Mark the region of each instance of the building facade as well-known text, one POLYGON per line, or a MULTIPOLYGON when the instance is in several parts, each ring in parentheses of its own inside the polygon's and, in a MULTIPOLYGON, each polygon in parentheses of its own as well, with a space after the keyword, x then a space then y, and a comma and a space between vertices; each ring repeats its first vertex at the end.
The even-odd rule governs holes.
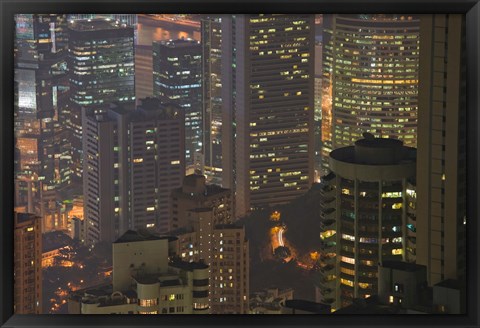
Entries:
POLYGON ((418 138, 417 186, 418 190, 417 223, 417 263, 427 266, 429 284, 433 285, 445 279, 464 279, 466 267, 466 114, 466 85, 465 32, 465 18, 460 15, 425 15, 421 21, 421 40, 419 99, 418 138))
POLYGON ((33 214, 27 213, 15 213, 14 216, 14 308, 14 314, 42 314, 42 243, 41 218, 33 214))
MULTIPOLYGON (((416 147, 417 135, 419 44, 420 18, 410 15, 333 15, 324 21, 326 25, 324 36, 325 47, 324 64, 324 91, 325 99, 323 112, 325 121, 322 125, 322 145, 333 150, 337 148, 351 145, 362 136, 362 132, 369 132, 376 136, 400 139, 408 146, 416 147), (330 93, 331 103, 327 100, 330 93)), ((324 167, 328 167, 328 152, 324 151, 324 167)))
POLYGON ((75 20, 68 27, 69 39, 69 54, 68 58, 70 89, 70 97, 69 116, 65 123, 69 128, 71 133, 72 169, 74 174, 78 179, 82 178, 83 165, 82 130, 82 109, 85 108, 93 112, 97 112, 107 108, 110 103, 117 102, 130 102, 135 99, 134 88, 134 28, 102 18, 97 19, 75 20))
POLYGON ((181 39, 176 40, 153 42, 153 95, 164 102, 171 102, 181 107, 185 114, 185 139, 186 151, 185 155, 188 172, 193 173, 195 169, 200 169, 204 166, 201 157, 203 147, 202 138, 202 58, 202 48, 199 42, 192 40, 181 39), (200 161, 194 160, 200 156, 200 161))
POLYGON ((245 228, 229 224, 215 224, 222 219, 217 217, 220 213, 209 207, 193 209, 187 212, 188 225, 184 228, 172 233, 178 237, 176 251, 181 260, 192 261, 203 261, 209 265, 210 289, 211 314, 247 314, 249 310, 248 304, 249 290, 249 247, 245 235, 245 228))
POLYGON ((204 163, 203 172, 207 177, 207 181, 217 184, 221 184, 222 170, 222 101, 221 94, 222 82, 221 75, 222 49, 221 16, 215 16, 213 17, 206 17, 201 20, 202 60, 202 78, 203 124, 203 135, 204 163))
POLYGON ((288 202, 307 191, 314 179, 314 127, 314 15, 260 15, 231 16, 222 18, 222 106, 223 114, 222 122, 229 122, 222 125, 222 153, 223 169, 222 186, 231 189, 235 192, 235 217, 242 216, 254 209, 288 202))
POLYGON ((214 224, 232 223, 231 191, 216 185, 206 184, 206 178, 202 175, 193 174, 185 177, 181 188, 174 189, 171 194, 170 229, 173 230, 184 227, 188 225, 187 218, 187 212, 192 209, 207 207, 212 207, 214 214, 215 220, 214 224))
POLYGON ((185 170, 184 151, 184 119, 182 110, 174 105, 164 105, 158 99, 148 98, 141 101, 140 105, 133 111, 134 105, 113 105, 105 113, 97 114, 84 112, 84 144, 85 154, 84 167, 85 171, 84 184, 84 217, 86 221, 87 243, 94 243, 100 240, 112 242, 128 229, 152 229, 158 232, 165 232, 169 230, 170 192, 181 185, 185 170))
POLYGON ((205 314, 209 314, 208 295, 208 267, 205 263, 193 262, 189 263, 180 261, 169 262, 169 242, 173 239, 168 237, 159 237, 129 230, 113 244, 113 284, 75 291, 69 298, 69 314, 205 314))
POLYGON ((389 260, 396 261, 406 260, 407 234, 407 194, 411 193, 409 180, 414 180, 416 171, 416 152, 414 148, 404 146, 400 140, 381 138, 376 138, 367 134, 365 139, 358 140, 354 146, 340 148, 330 153, 330 168, 333 172, 324 187, 321 212, 321 223, 322 255, 320 293, 322 303, 331 304, 334 310, 351 304, 354 298, 365 298, 378 293, 378 263, 389 260))

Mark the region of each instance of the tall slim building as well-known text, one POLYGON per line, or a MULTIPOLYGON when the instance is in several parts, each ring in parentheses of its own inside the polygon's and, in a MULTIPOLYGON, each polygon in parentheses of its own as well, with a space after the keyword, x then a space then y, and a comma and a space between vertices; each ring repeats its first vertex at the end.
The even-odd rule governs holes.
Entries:
POLYGON ((42 268, 41 264, 42 254, 42 243, 41 218, 33 214, 27 213, 14 213, 14 311, 17 314, 42 314, 42 268))
POLYGON ((466 76, 465 39, 465 19, 463 15, 424 15, 421 20, 420 31, 420 66, 418 134, 417 190, 417 263, 427 266, 428 284, 433 285, 446 279, 464 279, 466 266, 466 131, 466 76))
MULTIPOLYGON (((24 180, 36 176, 35 188, 39 191, 32 200, 34 204, 32 212, 43 217, 50 216, 54 221, 56 207, 50 209, 47 203, 53 200, 56 190, 68 184, 68 175, 65 171, 69 164, 65 160, 66 143, 65 128, 61 123, 63 119, 68 95, 68 80, 66 60, 68 46, 66 15, 42 14, 20 14, 15 16, 16 29, 15 42, 15 130, 16 144, 19 150, 19 159, 16 174, 19 179, 24 180)), ((25 205, 21 201, 15 205, 25 205)), ((44 220, 48 223, 52 220, 44 220)))
POLYGON ((236 216, 243 216, 251 210, 276 204, 286 203, 306 192, 314 179, 314 124, 314 15, 261 15, 233 16, 222 18, 222 84, 223 122, 229 122, 222 125, 222 153, 223 169, 222 186, 234 190, 236 216))
POLYGON ((416 173, 416 149, 404 146, 401 140, 378 138, 366 134, 366 138, 356 141, 354 146, 344 147, 332 151, 330 155, 330 168, 333 173, 324 180, 329 181, 324 188, 321 213, 321 228, 322 250, 321 281, 320 286, 321 302, 331 304, 335 310, 351 304, 354 298, 365 298, 378 293, 378 264, 388 260, 405 261, 407 257, 407 226, 410 222, 407 214, 408 196, 414 191, 412 183, 416 173))
POLYGON ((98 111, 102 108, 107 108, 108 104, 114 102, 129 102, 134 100, 134 28, 105 19, 88 19, 86 20, 76 20, 69 24, 69 54, 68 59, 70 87, 70 99, 69 118, 66 123, 71 131, 72 169, 76 177, 81 178, 83 157, 82 142, 82 108, 86 108, 90 111, 98 111))
POLYGON ((202 153, 202 72, 201 52, 202 50, 200 43, 194 40, 188 39, 181 39, 177 40, 163 41, 153 43, 153 95, 164 102, 169 102, 174 103, 181 107, 185 113, 185 135, 186 163, 189 173, 193 173, 194 169, 198 169, 203 166, 202 159, 197 161, 196 157, 202 153))
POLYGON ((113 105, 104 113, 95 114, 84 111, 84 135, 83 139, 85 154, 84 167, 85 171, 84 184, 84 219, 86 220, 87 242, 92 243, 102 240, 112 242, 128 229, 152 229, 158 232, 167 232, 169 228, 170 192, 181 185, 185 170, 184 149, 184 119, 182 110, 175 105, 163 104, 157 99, 147 97, 134 111, 132 103, 130 109, 125 105, 113 105))
MULTIPOLYGON (((400 139, 408 146, 416 146, 418 99, 419 39, 420 19, 411 15, 379 15, 334 15, 325 21, 325 67, 324 71, 326 100, 331 92, 331 103, 325 102, 325 119, 322 144, 333 149, 351 145, 362 136, 362 132, 368 132, 380 137, 400 139)), ((329 162, 326 155, 324 161, 329 162)))
POLYGON ((222 86, 221 71, 222 53, 221 16, 207 17, 201 20, 202 59, 203 119, 204 174, 207 176, 208 181, 217 184, 221 184, 222 178, 222 106, 221 90, 222 86))
POLYGON ((212 207, 190 209, 186 214, 187 226, 173 233, 178 237, 176 251, 182 260, 193 261, 203 261, 209 265, 209 286, 210 294, 209 301, 212 314, 247 314, 249 310, 248 306, 249 288, 249 245, 245 235, 245 228, 229 224, 217 224, 222 221, 221 214, 212 207))

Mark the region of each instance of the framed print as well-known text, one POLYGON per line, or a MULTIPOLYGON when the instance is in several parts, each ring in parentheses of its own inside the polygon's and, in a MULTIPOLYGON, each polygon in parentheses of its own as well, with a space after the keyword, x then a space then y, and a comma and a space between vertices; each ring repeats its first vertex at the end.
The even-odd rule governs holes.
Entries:
POLYGON ((1 223, 0 324, 4 327, 75 327, 264 326, 357 326, 421 326, 478 327, 478 263, 479 127, 479 62, 480 6, 476 0, 411 2, 288 0, 268 0, 256 2, 210 1, 9 1, 2 1, 0 148, 1 223))

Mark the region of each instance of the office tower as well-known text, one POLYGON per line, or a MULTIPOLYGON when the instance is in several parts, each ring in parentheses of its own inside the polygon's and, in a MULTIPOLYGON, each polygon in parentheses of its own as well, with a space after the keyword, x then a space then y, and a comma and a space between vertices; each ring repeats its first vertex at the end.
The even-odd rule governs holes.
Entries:
POLYGON ((222 153, 223 169, 222 186, 232 189, 235 193, 235 216, 242 216, 254 209, 288 202, 301 195, 310 187, 314 177, 314 124, 314 15, 263 15, 222 16, 222 84, 223 122, 229 122, 222 125, 222 153))
POLYGON ((169 241, 173 238, 167 237, 161 237, 129 230, 113 243, 113 283, 109 285, 104 285, 76 291, 69 296, 69 314, 207 314, 211 312, 208 303, 208 265, 200 262, 185 262, 177 260, 169 262, 169 241))
POLYGON ((127 230, 147 228, 160 232, 168 232, 169 226, 170 192, 181 185, 185 170, 184 153, 184 119, 182 109, 170 104, 164 105, 158 99, 148 98, 140 101, 140 105, 134 110, 134 104, 114 104, 104 113, 95 114, 84 110, 84 135, 83 139, 85 152, 84 167, 85 171, 84 184, 84 218, 87 222, 87 242, 91 244, 100 240, 111 242, 127 230))
MULTIPOLYGON (((411 15, 334 15, 325 21, 326 27, 324 37, 325 47, 324 76, 326 101, 331 92, 331 103, 324 102, 323 142, 325 147, 333 149, 351 145, 362 136, 362 132, 368 132, 380 137, 400 139, 408 146, 416 146, 418 98, 419 38, 420 19, 411 15)), ((323 161, 328 162, 326 155, 323 161)))
POLYGON ((31 213, 14 213, 14 310, 15 314, 42 314, 42 270, 41 264, 42 254, 42 245, 41 218, 31 213))
POLYGON ((171 194, 170 229, 173 230, 187 226, 186 216, 187 211, 196 208, 212 207, 214 214, 215 220, 214 224, 228 223, 232 223, 231 195, 231 191, 214 184, 206 184, 206 180, 205 176, 196 174, 186 176, 183 180, 183 183, 181 187, 173 190, 171 194))
POLYGON ((178 237, 177 244, 177 254, 182 260, 193 261, 204 261, 210 268, 209 272, 210 282, 210 298, 211 314, 247 314, 249 310, 248 304, 249 290, 249 251, 248 242, 245 238, 245 229, 231 224, 215 224, 222 219, 215 217, 219 214, 211 207, 192 209, 186 213, 188 225, 174 233, 178 237))
POLYGON ((330 168, 333 173, 326 177, 321 210, 321 223, 322 255, 320 291, 322 298, 321 302, 329 304, 335 309, 351 304, 354 298, 364 298, 377 294, 378 282, 377 277, 378 263, 389 260, 405 261, 408 234, 406 226, 409 221, 407 214, 407 194, 412 193, 412 182, 415 178, 416 168, 416 149, 404 146, 402 141, 394 139, 375 138, 371 135, 365 135, 366 138, 356 141, 354 146, 344 147, 332 151, 330 155, 330 168))
POLYGON ((128 102, 134 100, 134 33, 133 28, 104 19, 76 20, 69 26, 69 54, 68 59, 70 87, 70 102, 69 117, 66 122, 71 132, 72 168, 74 175, 78 178, 82 177, 83 152, 82 147, 82 108, 86 108, 90 111, 97 111, 101 108, 107 108, 108 104, 114 102, 128 102))
POLYGON ((221 90, 222 86, 221 71, 221 58, 222 54, 221 49, 222 42, 221 27, 221 17, 206 17, 201 20, 202 60, 203 116, 203 135, 204 157, 204 172, 209 182, 221 184, 222 172, 222 105, 221 90))
MULTIPOLYGON (((61 165, 61 160, 58 155, 63 144, 60 138, 63 128, 60 123, 68 94, 68 84, 66 64, 67 45, 66 24, 66 15, 54 15, 20 14, 15 16, 15 105, 15 129, 16 145, 20 151, 19 166, 16 176, 21 179, 37 175, 39 182, 35 184, 40 191, 37 196, 44 196, 48 193, 52 192, 64 182, 60 177, 61 165)), ((35 198, 35 213, 42 216, 40 198, 35 198)))
POLYGON ((421 46, 420 67, 418 134, 417 189, 417 263, 427 266, 429 286, 446 279, 461 279, 465 278, 466 258, 466 235, 465 231, 466 219, 466 131, 466 97, 465 18, 461 15, 424 15, 421 20, 420 30, 421 34, 420 41, 421 46))
POLYGON ((174 103, 182 108, 185 113, 185 144, 186 154, 185 158, 188 172, 193 173, 195 169, 201 169, 203 160, 195 161, 195 157, 202 153, 202 88, 201 53, 202 49, 199 42, 189 39, 180 39, 167 41, 153 42, 153 95, 164 102, 169 102, 174 103))
POLYGON ((315 182, 320 182, 320 178, 323 174, 322 173, 322 155, 321 151, 322 147, 321 129, 322 125, 322 78, 323 80, 322 69, 323 68, 322 61, 323 45, 321 41, 316 40, 315 47, 315 75, 314 84, 315 82, 314 91, 314 114, 315 132, 314 145, 315 157, 314 162, 315 178, 315 182))

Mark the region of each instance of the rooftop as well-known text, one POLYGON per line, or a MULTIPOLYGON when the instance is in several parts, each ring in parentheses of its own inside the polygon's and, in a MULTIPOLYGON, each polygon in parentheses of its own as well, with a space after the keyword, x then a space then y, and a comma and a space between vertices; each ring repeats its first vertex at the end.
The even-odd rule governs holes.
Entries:
POLYGON ((462 283, 460 281, 451 279, 447 279, 440 282, 433 286, 436 287, 442 287, 447 288, 460 290, 461 289, 461 285, 462 283))
POLYGON ((194 46, 198 46, 201 44, 197 41, 192 39, 187 38, 187 39, 167 40, 160 41, 154 42, 166 47, 171 48, 184 48, 194 46))
POLYGON ((110 30, 124 28, 126 27, 113 21, 111 21, 103 18, 101 19, 94 19, 76 20, 68 27, 72 30, 82 32, 89 31, 110 30))
POLYGON ((387 268, 404 271, 410 272, 414 272, 423 270, 427 270, 425 266, 413 263, 404 262, 398 261, 383 261, 381 265, 382 267, 387 268))
POLYGON ((321 313, 330 312, 331 306, 326 304, 318 303, 306 300, 296 299, 292 299, 294 300, 286 300, 285 303, 285 307, 287 308, 314 313, 321 313))
POLYGON ((114 242, 114 244, 125 243, 156 240, 163 240, 167 239, 169 240, 172 238, 169 236, 158 236, 148 232, 149 231, 138 231, 128 230, 119 238, 114 242))
POLYGON ((207 269, 209 266, 203 262, 188 262, 179 260, 175 260, 175 261, 169 263, 169 266, 184 270, 186 271, 190 271, 202 269, 207 269))

